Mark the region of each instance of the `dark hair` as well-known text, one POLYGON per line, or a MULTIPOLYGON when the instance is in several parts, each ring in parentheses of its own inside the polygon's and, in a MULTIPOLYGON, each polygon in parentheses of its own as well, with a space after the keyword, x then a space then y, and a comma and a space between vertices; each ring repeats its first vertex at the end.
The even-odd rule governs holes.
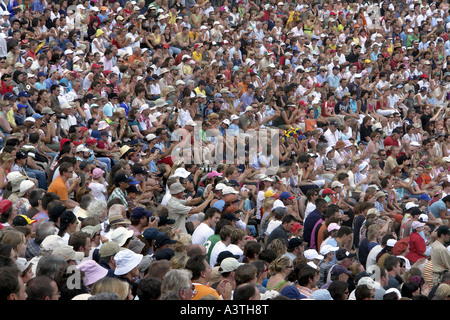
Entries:
POLYGON ((60 196, 58 194, 50 192, 46 192, 42 197, 42 206, 43 210, 47 210, 48 206, 48 204, 55 200, 60 200, 60 196))
POLYGON ((233 296, 233 300, 248 300, 255 295, 255 294, 258 289, 255 284, 251 283, 247 283, 249 284, 243 284, 237 287, 234 292, 233 296))
POLYGON ((285 215, 282 220, 282 224, 289 223, 293 221, 296 221, 297 220, 293 215, 289 214, 287 215, 285 215))
POLYGON ((384 261, 384 267, 388 272, 393 270, 392 269, 399 263, 400 258, 397 257, 393 255, 388 255, 384 261))
POLYGON ((192 273, 192 280, 200 279, 201 275, 201 271, 202 272, 206 270, 205 259, 205 255, 197 255, 190 257, 187 261, 185 267, 185 269, 190 270, 192 273))
POLYGON ((88 233, 81 231, 76 231, 70 235, 68 242, 68 245, 72 246, 75 251, 80 251, 80 248, 84 249, 86 246, 87 238, 90 238, 90 235, 88 233))
POLYGON ((262 246, 259 242, 255 241, 249 241, 245 244, 244 249, 244 257, 243 262, 248 262, 250 258, 251 259, 260 254, 262 246))
POLYGON ((349 284, 346 282, 338 280, 334 280, 336 281, 332 281, 328 289, 333 300, 345 300, 343 297, 344 294, 347 289, 348 291, 349 284))
POLYGON ((402 297, 412 298, 415 291, 419 290, 419 286, 416 282, 410 281, 406 283, 404 283, 401 287, 401 293, 402 297))
POLYGON ((159 279, 151 277, 147 277, 140 280, 137 288, 137 292, 136 293, 140 301, 145 301, 156 300, 160 298, 161 294, 161 289, 162 281, 159 279))
POLYGON ((26 290, 27 296, 28 294, 27 300, 44 300, 48 297, 53 297, 53 288, 51 284, 54 280, 47 275, 41 275, 31 279, 27 283, 26 290))
POLYGON ((357 286, 355 290, 355 296, 356 300, 364 300, 372 297, 371 294, 371 290, 367 285, 363 284, 358 286, 357 286))
POLYGON ((0 268, 0 301, 4 301, 8 300, 8 296, 13 293, 17 293, 20 291, 21 287, 19 280, 19 269, 16 267, 12 267, 6 266, 0 268))
POLYGON ((309 283, 310 279, 313 279, 316 275, 318 273, 317 269, 315 269, 310 266, 306 264, 300 267, 299 266, 299 271, 297 279, 298 284, 301 286, 305 286, 309 283))

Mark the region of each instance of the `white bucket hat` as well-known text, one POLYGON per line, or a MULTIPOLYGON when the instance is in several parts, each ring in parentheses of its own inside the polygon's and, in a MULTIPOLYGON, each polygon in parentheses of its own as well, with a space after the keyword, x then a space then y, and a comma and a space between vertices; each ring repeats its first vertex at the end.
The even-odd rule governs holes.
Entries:
POLYGON ((114 259, 116 263, 116 268, 114 272, 114 274, 118 276, 123 275, 129 272, 139 265, 143 258, 143 254, 137 254, 131 250, 129 249, 125 249, 120 251, 114 256, 114 259))

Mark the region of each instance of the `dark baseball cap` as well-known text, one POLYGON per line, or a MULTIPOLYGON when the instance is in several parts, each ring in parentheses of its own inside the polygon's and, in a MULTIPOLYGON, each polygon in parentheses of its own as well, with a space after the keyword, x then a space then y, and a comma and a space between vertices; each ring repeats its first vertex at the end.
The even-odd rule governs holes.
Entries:
POLYGON ((130 183, 132 180, 128 175, 124 174, 119 174, 114 178, 114 182, 125 182, 130 183))

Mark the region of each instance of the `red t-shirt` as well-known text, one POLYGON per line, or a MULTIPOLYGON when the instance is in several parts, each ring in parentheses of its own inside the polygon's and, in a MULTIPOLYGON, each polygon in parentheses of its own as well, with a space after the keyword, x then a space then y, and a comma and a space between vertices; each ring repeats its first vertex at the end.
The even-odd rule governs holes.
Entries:
MULTIPOLYGON (((388 136, 388 137, 384 139, 383 143, 385 147, 390 146, 400 146, 398 139, 396 140, 392 140, 394 139, 390 136, 388 136)), ((389 156, 390 156, 391 153, 390 150, 386 150, 386 155, 389 156)))

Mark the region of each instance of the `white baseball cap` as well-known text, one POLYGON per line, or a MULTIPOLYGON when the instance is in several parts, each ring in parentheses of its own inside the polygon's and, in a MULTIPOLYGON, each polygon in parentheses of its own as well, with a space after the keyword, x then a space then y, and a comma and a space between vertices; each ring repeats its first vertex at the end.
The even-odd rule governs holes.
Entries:
POLYGON ((338 248, 340 247, 336 247, 326 244, 327 245, 323 245, 323 246, 320 250, 320 254, 324 256, 329 253, 331 252, 335 252, 340 249, 338 248))
POLYGON ((309 260, 317 259, 320 260, 321 260, 325 257, 321 255, 314 249, 309 249, 304 251, 304 257, 309 260))

